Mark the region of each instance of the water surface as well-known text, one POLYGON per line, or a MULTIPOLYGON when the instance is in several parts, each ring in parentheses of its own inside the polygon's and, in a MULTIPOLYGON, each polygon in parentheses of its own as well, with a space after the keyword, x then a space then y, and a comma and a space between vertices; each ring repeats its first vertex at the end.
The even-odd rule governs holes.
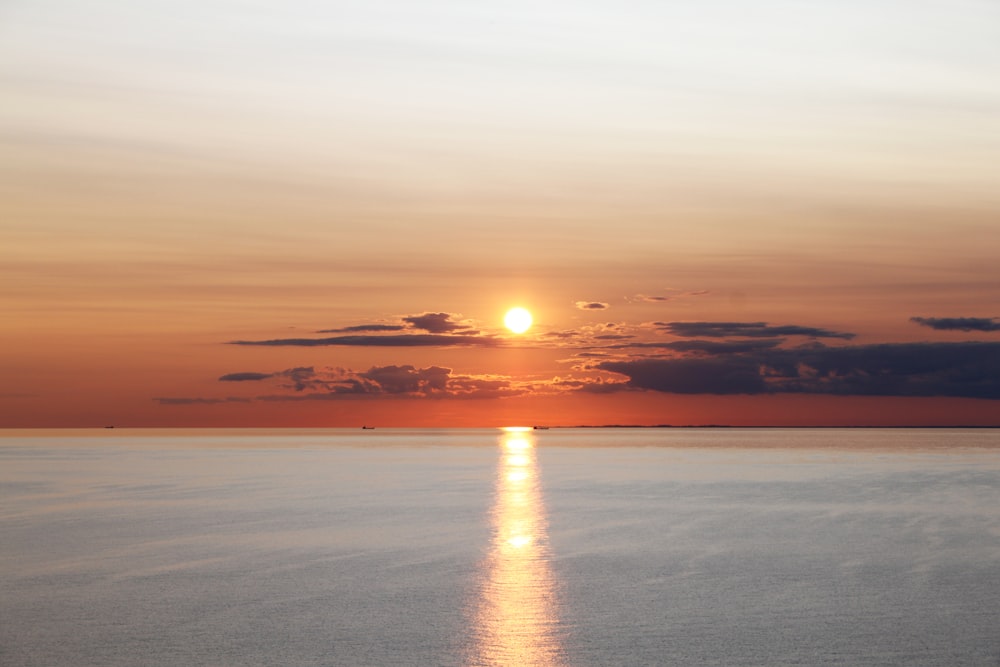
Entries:
POLYGON ((15 665, 995 665, 1000 664, 1000 434, 996 430, 730 429, 554 429, 546 431, 461 430, 115 431, 3 432, 0 438, 0 665, 15 665))

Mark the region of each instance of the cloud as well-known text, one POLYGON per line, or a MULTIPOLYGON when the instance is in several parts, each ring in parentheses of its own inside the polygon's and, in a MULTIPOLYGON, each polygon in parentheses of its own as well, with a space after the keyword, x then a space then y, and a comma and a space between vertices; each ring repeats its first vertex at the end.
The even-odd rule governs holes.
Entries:
POLYGON ((685 353, 700 353, 709 355, 740 354, 766 349, 771 349, 781 344, 785 340, 780 338, 768 338, 755 340, 737 341, 723 341, 687 340, 667 342, 635 343, 627 343, 616 347, 625 348, 654 348, 667 349, 685 353))
POLYGON ((681 337, 751 337, 762 338, 780 336, 807 336, 817 338, 831 338, 850 339, 856 335, 852 333, 836 332, 824 329, 793 325, 771 326, 764 322, 655 322, 658 329, 681 337))
POLYGON ((327 386, 325 382, 317 378, 317 374, 314 367, 295 367, 297 368, 287 369, 274 374, 275 377, 282 377, 290 379, 291 383, 282 386, 290 387, 297 391, 301 391, 312 388, 319 387, 324 388, 327 386))
POLYGON ((270 373, 233 373, 228 376, 252 375, 267 378, 291 377, 297 384, 281 386, 294 392, 259 395, 255 397, 199 398, 155 398, 161 405, 206 405, 241 402, 281 402, 398 399, 500 399, 528 395, 550 395, 577 392, 603 394, 636 390, 630 383, 614 379, 601 370, 602 376, 595 376, 592 370, 583 378, 554 378, 515 380, 504 376, 459 374, 448 368, 437 366, 422 368, 407 364, 401 365, 374 366, 362 372, 341 368, 326 368, 315 370, 311 366, 270 373))
POLYGON ((996 318, 959 317, 949 318, 937 318, 911 317, 909 321, 938 330, 958 330, 966 332, 977 331, 985 332, 1000 331, 1000 321, 996 318))
POLYGON ((326 383, 318 379, 314 367, 297 367, 272 373, 246 372, 230 373, 220 377, 218 381, 235 382, 260 381, 272 378, 287 378, 291 380, 291 384, 281 385, 300 391, 311 388, 320 387, 325 387, 326 383))
POLYGON ((415 329, 426 331, 433 334, 445 334, 458 331, 473 333, 471 325, 453 320, 456 315, 442 312, 427 312, 417 315, 411 315, 400 318, 399 323, 367 323, 337 328, 319 330, 315 333, 345 333, 349 334, 368 333, 388 333, 415 329))
POLYGON ((838 347, 813 346, 788 349, 764 349, 748 353, 708 358, 652 358, 598 363, 595 368, 625 375, 631 388, 682 394, 730 394, 805 393, 886 396, 946 396, 1000 400, 1000 343, 905 343, 838 347))
POLYGON ((627 384, 631 388, 682 394, 749 394, 764 393, 766 389, 764 382, 758 371, 758 365, 751 359, 738 357, 733 359, 695 359, 691 358, 651 359, 606 362, 596 365, 599 369, 615 372, 629 377, 627 384))
POLYGON ((632 302, 661 303, 671 301, 680 298, 699 296, 710 294, 710 290, 700 290, 684 292, 675 289, 667 290, 674 293, 667 295, 657 295, 637 294, 630 298, 626 297, 628 301, 632 302))
POLYGON ((418 369, 411 365, 398 366, 393 365, 381 367, 373 367, 366 372, 358 373, 360 377, 368 381, 382 393, 393 394, 418 393, 429 394, 446 391, 451 369, 436 366, 432 366, 428 368, 418 369))
POLYGON ((336 375, 327 380, 329 387, 325 398, 333 398, 349 395, 373 397, 384 396, 420 398, 496 398, 513 396, 525 393, 524 389, 515 386, 509 379, 491 376, 456 375, 452 369, 436 366, 421 368, 408 365, 374 366, 363 372, 346 371, 342 369, 336 369, 336 375))
POLYGON ((397 334, 380 336, 348 335, 314 339, 302 338, 277 339, 254 341, 239 340, 228 342, 233 345, 256 346, 287 346, 308 347, 331 346, 394 347, 497 347, 502 343, 497 337, 466 334, 445 335, 441 334, 397 334))
POLYGON ((222 376, 223 381, 256 381, 271 378, 287 378, 292 381, 279 387, 293 389, 294 393, 265 395, 254 398, 240 397, 218 398, 155 398, 161 405, 187 405, 258 401, 299 401, 389 397, 402 398, 447 398, 470 399, 503 398, 521 395, 531 391, 531 383, 524 382, 516 383, 505 377, 484 375, 457 375, 451 369, 438 366, 419 368, 412 365, 371 366, 367 371, 357 371, 341 368, 326 368, 317 370, 312 367, 301 367, 270 373, 233 373, 222 376))
POLYGON ((433 334, 440 334, 458 330, 466 330, 470 328, 468 325, 455 322, 451 320, 452 315, 448 313, 439 312, 441 313, 426 313, 418 315, 404 317, 403 320, 415 328, 427 331, 433 334))
POLYGON ((259 381, 273 377, 275 375, 270 373, 246 372, 241 372, 237 373, 232 373, 224 375, 218 378, 219 381, 232 382, 255 381, 259 381))
POLYGON ((403 330, 407 327, 401 325, 375 324, 363 324, 334 329, 319 330, 315 333, 349 333, 372 332, 386 332, 403 330))
POLYGON ((602 302, 597 302, 577 301, 575 304, 575 308, 583 310, 605 310, 610 308, 610 304, 602 302))
POLYGON ((451 369, 437 366, 418 368, 412 365, 373 366, 366 371, 360 372, 338 370, 340 376, 329 381, 330 389, 323 395, 327 398, 335 398, 347 395, 374 397, 384 396, 420 398, 494 398, 518 395, 525 392, 513 386, 509 379, 486 376, 456 375, 451 369))

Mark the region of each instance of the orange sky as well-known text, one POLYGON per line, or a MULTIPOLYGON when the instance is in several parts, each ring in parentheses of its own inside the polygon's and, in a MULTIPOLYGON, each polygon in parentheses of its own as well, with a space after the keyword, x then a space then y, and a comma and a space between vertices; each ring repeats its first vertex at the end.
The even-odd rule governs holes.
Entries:
POLYGON ((142 0, 122 6, 7 2, 0 17, 0 427, 66 426, 646 424, 1000 424, 1000 10, 992 3, 809 3, 687 3, 587 4, 342 2, 238 7, 228 2, 142 0), (532 310, 536 325, 521 337, 502 329, 503 313, 516 304, 532 310))

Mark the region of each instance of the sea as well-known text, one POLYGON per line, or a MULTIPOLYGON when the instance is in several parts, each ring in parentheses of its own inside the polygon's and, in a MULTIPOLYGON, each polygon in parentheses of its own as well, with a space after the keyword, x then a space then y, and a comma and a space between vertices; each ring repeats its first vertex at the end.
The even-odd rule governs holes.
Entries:
POLYGON ((941 665, 1000 665, 1000 429, 797 429, 685 428, 150 430, 122 429, 0 431, 0 663, 3 667, 284 666, 941 665))

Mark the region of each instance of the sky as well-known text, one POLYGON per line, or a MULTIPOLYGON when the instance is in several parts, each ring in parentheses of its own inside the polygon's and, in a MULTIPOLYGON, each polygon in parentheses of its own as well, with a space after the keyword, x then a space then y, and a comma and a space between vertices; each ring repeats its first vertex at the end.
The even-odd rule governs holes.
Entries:
POLYGON ((248 0, 5 0, 0 6, 0 427, 178 426, 448 426, 654 424, 813 425, 1000 425, 1000 5, 991 1, 824 0, 739 2, 401 0, 252 2, 248 0), (516 305, 532 311, 535 324, 520 336, 503 327, 504 312, 516 305))

